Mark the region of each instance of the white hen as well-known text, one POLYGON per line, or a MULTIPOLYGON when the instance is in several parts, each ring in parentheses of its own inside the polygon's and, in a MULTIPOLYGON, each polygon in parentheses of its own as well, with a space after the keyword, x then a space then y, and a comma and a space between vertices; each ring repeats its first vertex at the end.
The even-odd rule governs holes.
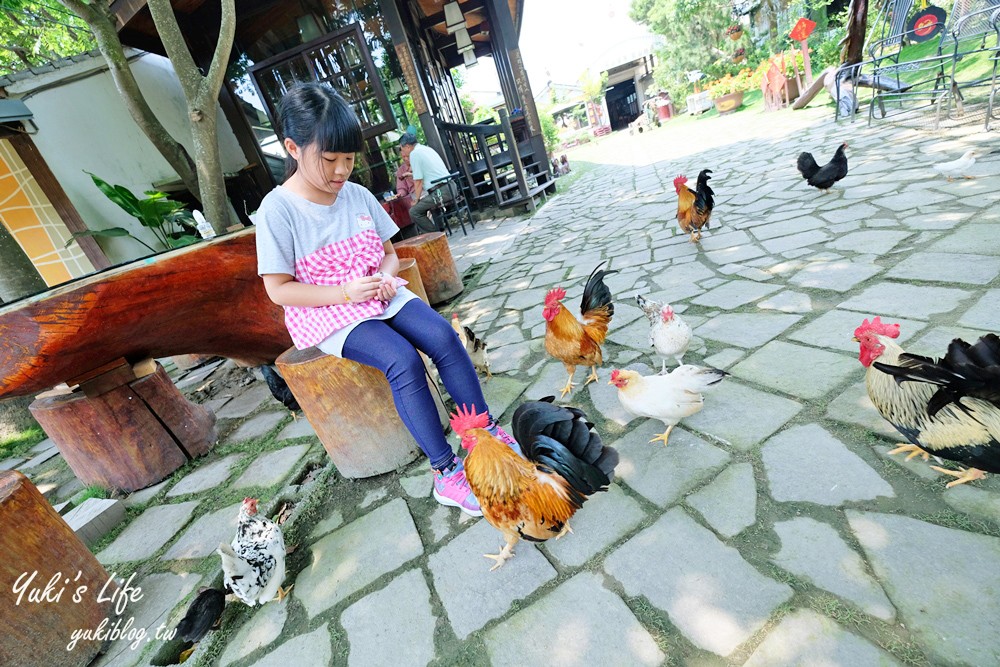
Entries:
POLYGON ((960 158, 949 162, 933 165, 932 168, 937 172, 947 177, 948 181, 954 180, 954 178, 963 177, 971 179, 975 177, 968 175, 968 172, 975 163, 976 159, 974 150, 968 150, 960 158))
POLYGON ((623 409, 637 416, 658 419, 666 425, 666 431, 649 441, 662 440, 666 446, 672 428, 682 419, 700 412, 703 407, 703 392, 723 379, 729 373, 713 368, 704 368, 692 365, 682 365, 665 375, 641 376, 638 372, 630 370, 613 370, 610 383, 618 388, 618 396, 623 409))
POLYGON ((637 295, 636 302, 646 315, 651 325, 649 337, 650 344, 661 357, 661 375, 666 371, 666 357, 673 357, 679 365, 683 364, 683 356, 691 342, 692 332, 690 326, 677 315, 669 304, 661 304, 637 295))
POLYGON ((280 527, 269 519, 257 514, 257 499, 245 498, 240 509, 237 533, 230 545, 220 544, 217 551, 221 557, 225 584, 239 600, 251 606, 265 603, 277 597, 281 601, 290 589, 283 589, 279 586, 285 578, 285 545, 280 527))

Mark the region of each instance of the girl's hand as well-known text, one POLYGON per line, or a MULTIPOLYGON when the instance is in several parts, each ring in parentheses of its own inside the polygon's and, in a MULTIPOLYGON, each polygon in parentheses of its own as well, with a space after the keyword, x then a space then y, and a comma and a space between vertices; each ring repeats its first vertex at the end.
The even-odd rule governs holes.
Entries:
POLYGON ((350 299, 351 302, 363 302, 379 297, 381 280, 378 275, 362 277, 343 285, 344 291, 350 299))
POLYGON ((386 274, 380 274, 382 280, 379 289, 378 299, 385 302, 390 302, 397 292, 396 281, 393 276, 386 274))

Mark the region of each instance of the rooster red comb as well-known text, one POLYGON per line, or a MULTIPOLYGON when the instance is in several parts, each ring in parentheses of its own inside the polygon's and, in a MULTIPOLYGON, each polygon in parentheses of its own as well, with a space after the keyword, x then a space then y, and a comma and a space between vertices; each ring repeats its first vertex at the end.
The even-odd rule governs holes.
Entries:
POLYGON ((892 338, 897 338, 900 333, 900 324, 897 323, 893 324, 883 323, 878 316, 874 316, 871 321, 865 319, 861 325, 854 332, 855 337, 859 338, 865 333, 870 331, 874 333, 892 338))
POLYGON ((558 302, 565 298, 566 294, 566 290, 560 287, 556 287, 548 292, 545 299, 545 304, 547 307, 554 306, 558 302))
POLYGON ((450 415, 450 424, 452 428, 460 437, 464 437, 467 431, 477 428, 486 428, 489 424, 489 417, 487 413, 478 414, 468 408, 464 404, 457 408, 456 412, 450 415))
POLYGON ((683 175, 678 175, 673 181, 674 186, 676 190, 679 190, 680 186, 686 184, 688 181, 687 177, 683 175))
POLYGON ((612 382, 616 381, 620 375, 621 370, 615 369, 614 369, 611 374, 611 378, 610 378, 612 382))

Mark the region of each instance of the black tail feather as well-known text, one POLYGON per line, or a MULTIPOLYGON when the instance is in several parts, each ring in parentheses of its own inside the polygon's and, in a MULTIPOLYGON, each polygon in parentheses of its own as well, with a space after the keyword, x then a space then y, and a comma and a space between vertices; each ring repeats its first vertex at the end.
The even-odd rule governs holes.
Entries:
POLYGON ((797 169, 802 175, 807 180, 816 174, 820 168, 810 152, 802 152, 799 156, 797 162, 797 169))
POLYGON ((609 316, 613 315, 614 311, 613 298, 609 288, 603 281, 603 277, 619 272, 615 270, 600 270, 605 265, 602 261, 592 272, 585 286, 581 303, 581 313, 585 314, 589 311, 606 305, 609 316))

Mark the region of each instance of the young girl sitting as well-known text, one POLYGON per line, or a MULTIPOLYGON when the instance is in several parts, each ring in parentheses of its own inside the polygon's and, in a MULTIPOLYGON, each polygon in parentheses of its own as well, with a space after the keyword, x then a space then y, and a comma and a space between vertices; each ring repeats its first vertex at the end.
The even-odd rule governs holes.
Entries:
MULTIPOLYGON (((433 496, 442 504, 457 507, 474 517, 482 514, 465 478, 462 462, 445 439, 418 350, 431 357, 447 390, 458 405, 468 405, 480 413, 488 410, 474 367, 452 326, 405 286, 406 282, 396 277, 400 263, 389 241, 397 228, 369 190, 348 180, 354 167, 355 154, 364 148, 361 126, 350 106, 335 91, 321 84, 303 84, 291 89, 282 99, 279 113, 284 144, 289 157, 287 180, 264 198, 257 213, 258 272, 272 301, 284 307, 286 326, 298 350, 317 345, 321 351, 378 368, 387 376, 400 417, 430 461, 435 472, 433 496)), ((490 431, 517 450, 517 443, 490 418, 490 431)))

